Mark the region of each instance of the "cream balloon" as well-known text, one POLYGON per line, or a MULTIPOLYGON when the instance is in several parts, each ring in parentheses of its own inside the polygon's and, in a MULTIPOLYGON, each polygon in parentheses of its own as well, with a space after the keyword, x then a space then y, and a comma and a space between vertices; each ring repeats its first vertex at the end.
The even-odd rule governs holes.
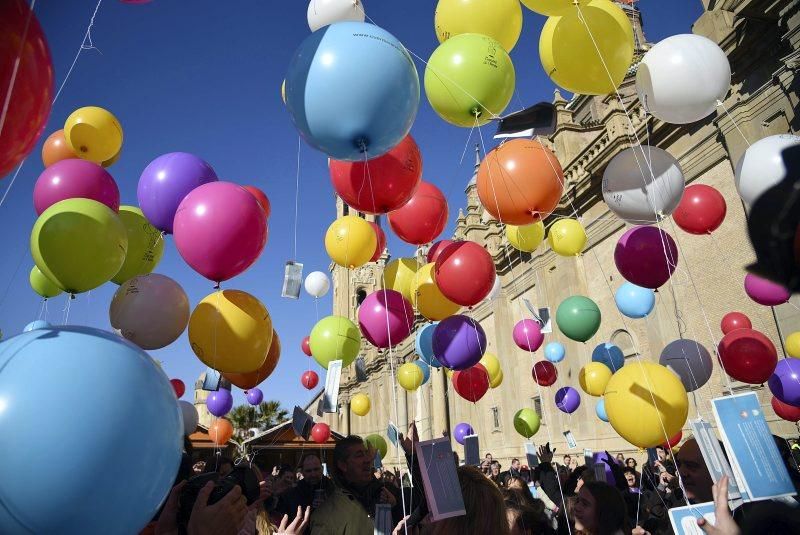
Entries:
POLYGON ((181 411, 184 431, 184 435, 188 436, 194 433, 199 422, 199 416, 195 406, 190 402, 183 400, 177 400, 181 411))
POLYGON ((307 12, 308 25, 312 32, 316 31, 321 28, 337 22, 350 21, 361 22, 365 22, 365 13, 360 0, 310 0, 307 12))
POLYGON ((786 169, 782 154, 783 150, 790 147, 800 145, 800 136, 788 134, 783 134, 765 137, 752 144, 745 152, 737 164, 735 172, 735 184, 740 196, 749 207, 768 189, 776 185, 784 179, 786 174, 786 169))
POLYGON ((485 299, 491 301, 499 297, 502 289, 502 286, 500 278, 497 274, 495 277, 494 282, 491 290, 488 295, 485 299))
POLYGON ((304 286, 307 293, 316 298, 320 298, 324 296, 328 293, 330 286, 330 281, 328 277, 324 272, 316 271, 309 274, 305 279, 304 286))

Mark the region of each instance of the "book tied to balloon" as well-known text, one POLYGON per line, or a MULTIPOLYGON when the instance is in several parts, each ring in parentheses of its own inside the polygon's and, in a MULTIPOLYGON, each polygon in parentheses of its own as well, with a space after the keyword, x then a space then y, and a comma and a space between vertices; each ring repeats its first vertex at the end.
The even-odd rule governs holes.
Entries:
POLYGON ((246 499, 248 505, 252 504, 259 496, 260 490, 258 478, 252 469, 247 466, 237 466, 227 475, 221 477, 218 472, 200 474, 190 478, 181 493, 178 517, 179 528, 182 535, 186 533, 188 523, 199 492, 208 482, 214 482, 214 487, 208 498, 208 505, 214 505, 237 486, 241 488, 242 494, 246 499))

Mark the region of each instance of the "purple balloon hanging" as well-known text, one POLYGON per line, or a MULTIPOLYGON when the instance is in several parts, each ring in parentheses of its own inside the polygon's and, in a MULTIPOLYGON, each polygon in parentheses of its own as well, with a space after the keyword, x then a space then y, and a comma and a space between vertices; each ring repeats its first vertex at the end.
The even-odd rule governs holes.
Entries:
POLYGON ((676 243, 668 233, 658 228, 650 226, 636 226, 624 233, 620 238, 615 248, 614 259, 617 269, 626 280, 638 286, 653 289, 657 289, 669 280, 676 268, 678 260, 678 251, 676 243))
POLYGON ((542 334, 541 327, 538 322, 532 319, 523 319, 516 323, 513 330, 513 338, 516 345, 526 351, 532 352, 538 350, 541 346, 544 340, 544 335, 542 334))
POLYGON ((211 392, 211 393, 206 400, 206 404, 209 411, 213 416, 221 417, 228 413, 231 409, 233 404, 233 398, 230 390, 220 388, 219 390, 211 392))
POLYGON ((258 388, 252 388, 247 390, 246 395, 247 401, 252 405, 257 406, 262 402, 263 398, 263 392, 258 388))
POLYGON ((563 412, 570 414, 576 411, 580 405, 581 398, 579 392, 575 389, 571 387, 563 387, 558 389, 555 395, 555 401, 557 408, 563 412))
POLYGON ((439 361, 446 367, 453 370, 466 370, 479 362, 485 352, 487 342, 485 332, 478 322, 464 315, 453 315, 443 320, 436 326, 433 336, 433 351, 439 361))
POLYGON ((796 407, 800 407, 800 359, 792 358, 785 358, 779 361, 772 375, 768 380, 768 386, 773 395, 782 402, 796 407))
POLYGON ((453 435, 455 439, 459 444, 464 445, 466 436, 475 434, 473 427, 467 423, 463 422, 458 424, 457 424, 453 431, 453 435))

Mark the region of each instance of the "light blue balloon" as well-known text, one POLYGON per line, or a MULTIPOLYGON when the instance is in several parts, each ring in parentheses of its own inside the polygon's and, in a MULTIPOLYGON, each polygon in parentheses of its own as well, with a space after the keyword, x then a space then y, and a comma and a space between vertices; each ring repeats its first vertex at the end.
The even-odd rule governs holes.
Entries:
POLYGON ((601 420, 605 422, 609 422, 605 407, 604 398, 601 397, 597 402, 595 408, 597 417, 601 420))
POLYGON ((419 329, 416 336, 415 345, 417 354, 422 361, 430 366, 437 368, 441 368, 442 364, 438 361, 434 355, 433 348, 433 335, 438 322, 433 322, 435 323, 428 324, 419 329))
POLYGON ((625 362, 624 355, 621 349, 616 345, 609 343, 601 343, 592 350, 592 362, 599 362, 605 365, 614 373, 624 366, 625 362))
POLYGON ((285 86, 286 104, 295 125, 310 145, 338 160, 363 161, 366 153, 369 158, 380 156, 395 146, 409 133, 419 107, 420 95, 419 77, 412 59, 402 44, 390 33, 372 24, 357 22, 341 22, 322 28, 307 37, 296 51, 290 63, 285 86))
POLYGON ((0 529, 3 533, 40 533, 85 534, 138 533, 152 518, 169 493, 181 459, 183 427, 181 412, 168 378, 144 351, 112 333, 87 327, 65 326, 30 331, 0 343, 0 427, 0 450, 3 460, 3 475, 0 479, 0 529), (54 463, 55 456, 65 454, 68 458, 54 463), (114 477, 115 466, 124 470, 114 477))
POLYGON ((629 282, 625 282, 615 293, 615 302, 620 312, 625 316, 636 319, 643 318, 650 314, 655 305, 655 294, 652 289, 640 287, 629 282))
POLYGON ((557 342, 550 342, 545 346, 544 353, 546 359, 551 362, 556 363, 560 362, 564 359, 565 355, 565 347, 561 343, 557 342))
POLYGON ((42 329, 51 327, 50 323, 43 320, 36 320, 24 326, 23 332, 27 332, 38 329, 42 329))
POLYGON ((417 360, 412 363, 416 365, 422 370, 424 376, 422 384, 427 383, 430 377, 430 368, 424 361, 417 360))

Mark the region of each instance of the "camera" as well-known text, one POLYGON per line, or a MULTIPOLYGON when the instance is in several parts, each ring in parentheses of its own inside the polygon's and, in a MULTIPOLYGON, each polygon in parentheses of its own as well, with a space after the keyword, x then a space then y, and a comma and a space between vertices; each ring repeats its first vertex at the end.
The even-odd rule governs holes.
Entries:
POLYGON ((260 488, 258 479, 253 471, 248 466, 237 466, 227 475, 223 477, 219 473, 215 472, 200 474, 189 479, 181 492, 178 516, 178 522, 180 533, 184 535, 199 492, 208 482, 213 482, 214 486, 206 504, 211 505, 216 503, 237 486, 241 488, 242 494, 249 505, 259 498, 260 488))

